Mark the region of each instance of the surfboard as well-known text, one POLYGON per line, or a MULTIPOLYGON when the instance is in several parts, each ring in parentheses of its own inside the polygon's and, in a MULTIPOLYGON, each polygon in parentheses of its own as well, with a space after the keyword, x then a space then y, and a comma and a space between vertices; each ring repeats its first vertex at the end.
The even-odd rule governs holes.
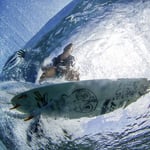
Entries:
POLYGON ((123 79, 111 80, 107 79, 91 80, 78 81, 74 82, 69 82, 53 84, 36 88, 19 94, 15 96, 10 100, 13 106, 11 109, 17 109, 17 110, 27 114, 28 116, 25 121, 29 120, 34 117, 41 114, 50 116, 51 117, 66 117, 71 119, 75 119, 83 117, 91 117, 100 115, 108 113, 122 107, 124 108, 130 104, 134 102, 143 95, 149 92, 150 84, 149 80, 145 78, 137 78, 133 79, 123 79))

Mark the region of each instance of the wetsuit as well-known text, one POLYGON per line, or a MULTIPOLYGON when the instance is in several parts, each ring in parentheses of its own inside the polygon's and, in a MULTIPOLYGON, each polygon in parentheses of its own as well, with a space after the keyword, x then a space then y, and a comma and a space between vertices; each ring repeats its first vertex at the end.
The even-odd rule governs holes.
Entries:
POLYGON ((53 62, 53 66, 57 67, 56 68, 56 75, 59 76, 59 77, 64 75, 64 73, 65 73, 71 69, 73 66, 74 68, 75 63, 75 59, 74 56, 70 55, 66 58, 67 59, 61 60, 60 57, 62 55, 58 55, 60 56, 56 57, 52 60, 53 62))

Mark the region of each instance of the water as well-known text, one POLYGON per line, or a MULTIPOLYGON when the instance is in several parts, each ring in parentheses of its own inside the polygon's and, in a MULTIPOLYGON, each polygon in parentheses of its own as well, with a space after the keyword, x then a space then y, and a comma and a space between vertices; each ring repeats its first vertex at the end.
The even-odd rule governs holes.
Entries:
POLYGON ((149 39, 150 41, 150 24, 149 20, 150 12, 150 1, 138 0, 139 1, 133 0, 132 2, 123 0, 117 1, 83 0, 55 29, 47 33, 42 39, 42 40, 33 47, 27 47, 25 60, 13 68, 8 68, 2 72, 3 81, 0 84, 0 100, 1 104, 0 109, 0 118, 1 122, 0 131, 0 138, 3 144, 9 149, 30 149, 69 150, 117 150, 115 149, 122 150, 150 150, 150 95, 149 93, 142 97, 136 102, 131 104, 125 109, 119 109, 111 113, 96 117, 90 118, 72 119, 70 120, 66 118, 51 118, 42 116, 42 115, 28 122, 23 122, 24 115, 17 111, 10 111, 9 108, 11 107, 10 100, 13 96, 12 93, 18 93, 38 86, 38 83, 30 83, 35 82, 41 73, 39 66, 44 63, 45 65, 54 56, 60 53, 65 45, 70 42, 74 43, 74 50, 73 55, 76 57, 78 65, 80 68, 81 80, 90 79, 107 78, 111 79, 122 78, 138 78, 142 77, 149 78, 150 74, 149 70, 150 66, 149 39), (8 81, 10 80, 18 80, 16 81, 8 81))
POLYGON ((0 73, 2 69, 2 67, 5 63, 10 55, 11 55, 19 49, 23 47, 28 40, 30 40, 50 18, 52 17, 66 5, 72 0, 63 0, 63 2, 60 0, 57 1, 53 0, 44 0, 46 1, 34 0, 22 1, 22 2, 15 0, 2 0, 4 1, 0 1, 0 42, 0 57, 1 55, 0 64, 1 64, 0 69, 0 73), (6 57, 1 57, 4 56, 6 57))

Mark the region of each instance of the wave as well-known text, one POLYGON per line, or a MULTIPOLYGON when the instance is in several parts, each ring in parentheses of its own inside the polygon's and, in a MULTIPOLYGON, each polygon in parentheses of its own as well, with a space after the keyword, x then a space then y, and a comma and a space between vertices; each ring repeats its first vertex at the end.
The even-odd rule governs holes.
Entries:
POLYGON ((9 108, 11 108, 10 99, 16 94, 40 86, 30 82, 35 82, 40 72, 40 67, 45 61, 49 62, 52 58, 60 53, 65 45, 71 42, 74 43, 74 50, 73 54, 76 58, 80 68, 81 80, 89 79, 110 78, 149 78, 150 74, 149 70, 150 66, 149 42, 150 38, 150 24, 148 20, 150 13, 150 1, 137 0, 130 1, 120 0, 116 1, 82 0, 67 17, 64 18, 53 30, 49 32, 33 47, 25 49, 25 57, 22 62, 18 63, 11 69, 7 63, 8 69, 6 65, 2 72, 2 80, 5 82, 0 82, 0 121, 0 138, 4 145, 9 149, 32 149, 43 149, 56 150, 63 149, 67 150, 74 149, 99 149, 134 149, 143 149, 148 150, 150 147, 150 130, 149 126, 150 122, 150 101, 149 103, 150 94, 149 93, 139 98, 136 102, 131 104, 125 109, 119 109, 107 114, 90 118, 87 117, 78 119, 56 118, 52 118, 41 115, 28 122, 23 122, 22 120, 25 116, 18 111, 10 111, 9 108), (12 81, 5 81, 7 80, 14 80, 12 81))

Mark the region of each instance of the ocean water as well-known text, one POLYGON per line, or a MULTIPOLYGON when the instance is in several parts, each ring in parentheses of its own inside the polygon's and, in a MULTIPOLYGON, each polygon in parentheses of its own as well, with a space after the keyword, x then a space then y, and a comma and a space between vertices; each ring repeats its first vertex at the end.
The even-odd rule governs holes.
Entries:
POLYGON ((19 49, 23 47, 42 27, 52 17, 66 5, 72 0, 66 0, 60 1, 62 0, 57 0, 57 2, 54 0, 46 0, 42 1, 38 0, 27 0, 29 1, 23 0, 22 2, 15 0, 3 0, 1 1, 0 2, 0 39, 0 48, 1 46, 0 52, 0 56, 4 56, 6 57, 1 57, 0 62, 1 66, 0 67, 0 73, 2 69, 2 67, 5 63, 10 55, 11 55, 19 49))
POLYGON ((4 67, 1 74, 0 91, 0 125, 0 134, 1 146, 4 149, 28 150, 32 149, 37 150, 114 150, 150 150, 150 95, 149 93, 139 98, 136 102, 131 104, 125 109, 119 109, 107 114, 91 118, 87 116, 87 117, 78 119, 58 118, 52 118, 43 116, 39 116, 27 122, 22 121, 25 115, 15 110, 10 112, 9 108, 12 107, 10 102, 11 98, 16 94, 33 88, 39 86, 38 79, 41 73, 40 66, 49 63, 53 57, 61 53, 65 45, 71 42, 74 44, 74 49, 73 54, 76 58, 76 61, 79 68, 81 80, 92 79, 99 79, 138 78, 144 77, 149 79, 150 75, 149 69, 150 67, 150 53, 149 49, 150 31, 150 23, 149 19, 150 13, 150 0, 134 0, 130 1, 124 0, 117 0, 113 1, 109 0, 105 1, 95 0, 81 0, 77 6, 71 11, 69 15, 62 20, 56 27, 56 28, 50 31, 46 27, 47 33, 39 42, 32 47, 25 46, 25 59, 11 62, 4 67))

